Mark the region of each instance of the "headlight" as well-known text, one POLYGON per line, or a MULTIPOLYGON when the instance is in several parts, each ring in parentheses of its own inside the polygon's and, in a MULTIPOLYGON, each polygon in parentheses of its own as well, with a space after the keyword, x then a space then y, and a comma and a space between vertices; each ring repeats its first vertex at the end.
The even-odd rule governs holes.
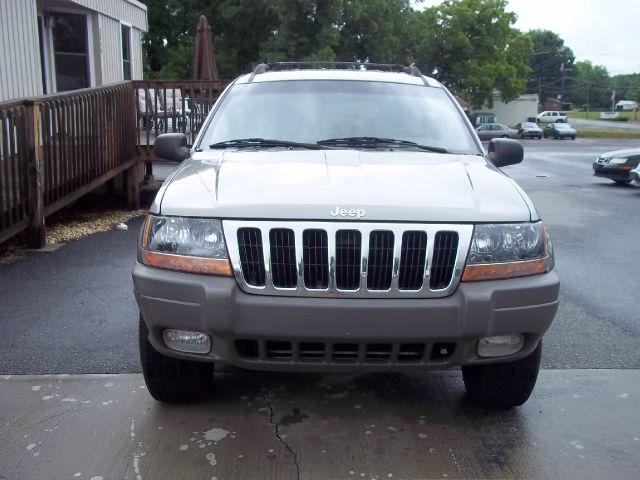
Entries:
POLYGON ((613 157, 615 158, 611 158, 608 163, 611 164, 623 164, 627 162, 627 158, 621 158, 613 157))
POLYGON ((553 255, 548 237, 541 222, 535 223, 503 224, 483 224, 475 226, 470 248, 462 281, 468 281, 493 280, 526 276, 544 273, 553 268, 553 255))
POLYGON ((220 220, 211 219, 176 217, 169 217, 149 215, 143 227, 140 254, 140 262, 155 267, 188 272, 227 276, 232 274, 220 220))

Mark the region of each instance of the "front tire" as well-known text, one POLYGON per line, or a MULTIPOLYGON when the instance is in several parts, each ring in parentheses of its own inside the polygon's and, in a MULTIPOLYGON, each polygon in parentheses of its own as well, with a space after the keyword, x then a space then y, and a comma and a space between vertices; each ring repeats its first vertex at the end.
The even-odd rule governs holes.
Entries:
POLYGON ((535 386, 540 366, 541 352, 541 341, 532 353, 528 356, 519 360, 503 363, 466 366, 462 366, 462 374, 468 397, 476 404, 504 408, 511 408, 522 405, 526 402, 535 386))
POLYGON ((160 402, 172 404, 190 402, 205 398, 209 392, 214 369, 214 363, 199 362, 177 359, 160 354, 153 347, 148 339, 149 331, 144 321, 140 315, 139 324, 139 348, 143 374, 147 389, 154 399, 160 402))

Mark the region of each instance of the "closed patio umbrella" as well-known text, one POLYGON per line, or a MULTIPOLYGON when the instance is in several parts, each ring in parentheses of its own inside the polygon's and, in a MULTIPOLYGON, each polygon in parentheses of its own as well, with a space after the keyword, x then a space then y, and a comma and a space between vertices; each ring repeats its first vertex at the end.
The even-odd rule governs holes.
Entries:
POLYGON ((214 81, 219 80, 212 43, 211 34, 211 28, 205 16, 201 15, 197 27, 197 32, 195 40, 195 54, 193 68, 193 80, 214 81))

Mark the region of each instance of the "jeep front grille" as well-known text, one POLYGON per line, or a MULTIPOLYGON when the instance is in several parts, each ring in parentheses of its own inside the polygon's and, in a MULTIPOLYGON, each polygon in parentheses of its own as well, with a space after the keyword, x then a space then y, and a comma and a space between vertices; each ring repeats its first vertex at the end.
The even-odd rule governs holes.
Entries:
POLYGON ((257 294, 289 296, 327 296, 384 298, 392 296, 401 297, 442 297, 453 293, 460 279, 473 229, 471 225, 391 224, 336 222, 267 222, 223 221, 225 236, 237 282, 244 291, 257 294))

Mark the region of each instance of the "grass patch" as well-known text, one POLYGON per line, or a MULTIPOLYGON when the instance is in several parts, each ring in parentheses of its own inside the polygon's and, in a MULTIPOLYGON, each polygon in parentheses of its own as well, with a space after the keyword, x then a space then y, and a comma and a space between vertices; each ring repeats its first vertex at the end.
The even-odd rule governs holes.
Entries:
MULTIPOLYGON (((574 118, 581 119, 600 120, 600 111, 590 111, 590 112, 575 110, 567 112, 568 119, 574 118)), ((621 111, 617 114, 619 119, 633 120, 633 112, 629 111, 621 111)), ((604 122, 614 122, 617 120, 601 120, 604 122)), ((637 118, 640 119, 640 117, 637 118)))
POLYGON ((640 131, 624 130, 620 130, 604 129, 600 130, 596 129, 576 129, 578 133, 578 138, 609 138, 632 139, 640 139, 640 131))

